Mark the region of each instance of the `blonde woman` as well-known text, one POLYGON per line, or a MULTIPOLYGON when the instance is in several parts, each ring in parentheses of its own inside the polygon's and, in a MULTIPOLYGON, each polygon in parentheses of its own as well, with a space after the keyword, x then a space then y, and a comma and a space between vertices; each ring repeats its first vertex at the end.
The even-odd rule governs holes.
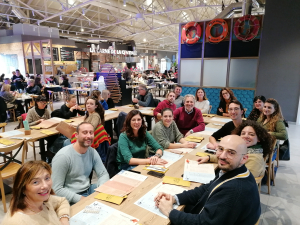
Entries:
POLYGON ((115 105, 112 98, 111 99, 111 94, 109 90, 103 90, 102 93, 102 97, 106 102, 108 106, 108 108, 114 108, 115 106, 115 105))

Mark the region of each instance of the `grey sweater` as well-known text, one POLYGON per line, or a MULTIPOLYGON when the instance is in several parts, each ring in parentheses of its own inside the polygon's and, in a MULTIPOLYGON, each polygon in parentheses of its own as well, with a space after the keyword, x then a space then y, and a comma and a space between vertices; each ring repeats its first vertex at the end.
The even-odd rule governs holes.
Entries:
POLYGON ((153 129, 152 134, 154 138, 164 149, 168 149, 170 144, 170 143, 179 142, 180 139, 184 137, 183 136, 179 130, 175 122, 173 121, 169 127, 166 127, 164 126, 162 121, 158 121, 160 122, 156 123, 153 129))
POLYGON ((95 171, 98 179, 97 186, 99 186, 109 180, 109 176, 104 166, 98 153, 92 148, 90 146, 85 154, 77 153, 72 144, 60 149, 53 159, 52 164, 52 172, 53 187, 54 191, 58 196, 65 197, 71 203, 76 203, 81 199, 81 195, 77 194, 86 190, 90 187, 90 181, 89 176, 93 170, 95 171))
POLYGON ((26 119, 28 122, 30 126, 32 126, 38 124, 37 121, 41 119, 46 119, 44 120, 50 119, 50 114, 48 110, 46 108, 44 115, 41 117, 38 115, 35 109, 35 107, 34 107, 30 109, 27 114, 26 119))

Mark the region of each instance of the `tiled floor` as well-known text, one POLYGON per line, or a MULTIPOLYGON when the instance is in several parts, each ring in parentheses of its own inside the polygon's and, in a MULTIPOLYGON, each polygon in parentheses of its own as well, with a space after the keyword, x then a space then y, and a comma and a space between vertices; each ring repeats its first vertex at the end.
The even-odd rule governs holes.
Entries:
MULTIPOLYGON (((290 143, 291 157, 291 161, 280 161, 276 177, 276 186, 272 186, 271 191, 271 195, 267 195, 267 186, 262 186, 261 195, 261 205, 262 211, 260 225, 298 225, 300 220, 300 151, 297 149, 300 142, 298 138, 300 135, 300 126, 290 124, 290 128, 288 130, 290 143)), ((6 128, 7 131, 12 130, 17 126, 17 122, 9 123, 6 128)), ((0 202, 0 223, 4 217, 3 206, 0 202)), ((9 202, 11 198, 11 193, 6 196, 7 207, 9 206, 9 202)), ((62 102, 56 102, 54 105, 54 109, 61 107, 62 102)), ((27 160, 33 160, 33 155, 30 149, 27 160)), ((5 184, 12 185, 12 179, 5 180, 5 184)), ((40 159, 39 154, 36 158, 40 159)))

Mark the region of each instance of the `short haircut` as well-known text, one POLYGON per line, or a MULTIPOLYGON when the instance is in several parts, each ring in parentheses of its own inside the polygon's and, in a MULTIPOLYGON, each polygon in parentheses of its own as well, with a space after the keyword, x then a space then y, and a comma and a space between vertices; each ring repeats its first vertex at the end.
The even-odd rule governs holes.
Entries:
POLYGON ((31 79, 29 79, 27 83, 35 83, 35 80, 31 79))
POLYGON ((20 72, 19 68, 18 70, 17 68, 16 71, 20 72))
POLYGON ((75 98, 77 97, 73 94, 71 94, 67 96, 67 101, 69 101, 73 98, 75 98))
POLYGON ((188 94, 184 96, 184 98, 183 102, 185 103, 186 99, 189 97, 193 98, 194 104, 196 100, 195 101, 195 96, 191 94, 188 94))
POLYGON ((180 85, 175 85, 175 86, 174 90, 175 89, 178 87, 182 89, 182 86, 180 85))
POLYGON ((93 125, 91 123, 87 122, 81 122, 76 128, 76 133, 79 133, 80 129, 79 130, 80 126, 81 126, 85 124, 88 124, 92 126, 93 128, 93 125))
POLYGON ((139 87, 147 91, 147 86, 144 84, 139 84, 139 87))
POLYGON ((260 95, 261 96, 255 96, 254 100, 253 101, 254 104, 257 100, 260 100, 265 103, 266 102, 266 98, 264 96, 260 95))

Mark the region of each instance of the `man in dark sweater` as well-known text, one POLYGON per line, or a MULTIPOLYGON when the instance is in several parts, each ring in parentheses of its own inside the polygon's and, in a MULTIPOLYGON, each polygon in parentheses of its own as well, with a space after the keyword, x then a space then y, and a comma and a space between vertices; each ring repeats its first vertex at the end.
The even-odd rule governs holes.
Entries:
POLYGON ((219 130, 213 133, 212 136, 209 137, 209 143, 207 144, 207 148, 216 150, 215 149, 219 146, 218 145, 217 141, 223 137, 231 134, 232 131, 242 123, 242 118, 244 113, 244 109, 242 104, 237 100, 232 100, 228 107, 228 111, 229 115, 232 120, 233 121, 228 122, 222 126, 219 130))
POLYGON ((209 183, 188 191, 173 196, 165 193, 159 193, 154 200, 156 205, 164 215, 166 215, 174 225, 199 225, 203 224, 218 225, 254 225, 259 219, 261 211, 259 194, 254 177, 244 165, 248 158, 247 151, 247 147, 243 139, 236 135, 230 135, 223 138, 220 143, 217 150, 218 163, 219 171, 217 171, 215 179, 209 183), (183 212, 173 209, 175 202, 179 205, 186 205, 185 212, 183 212))

